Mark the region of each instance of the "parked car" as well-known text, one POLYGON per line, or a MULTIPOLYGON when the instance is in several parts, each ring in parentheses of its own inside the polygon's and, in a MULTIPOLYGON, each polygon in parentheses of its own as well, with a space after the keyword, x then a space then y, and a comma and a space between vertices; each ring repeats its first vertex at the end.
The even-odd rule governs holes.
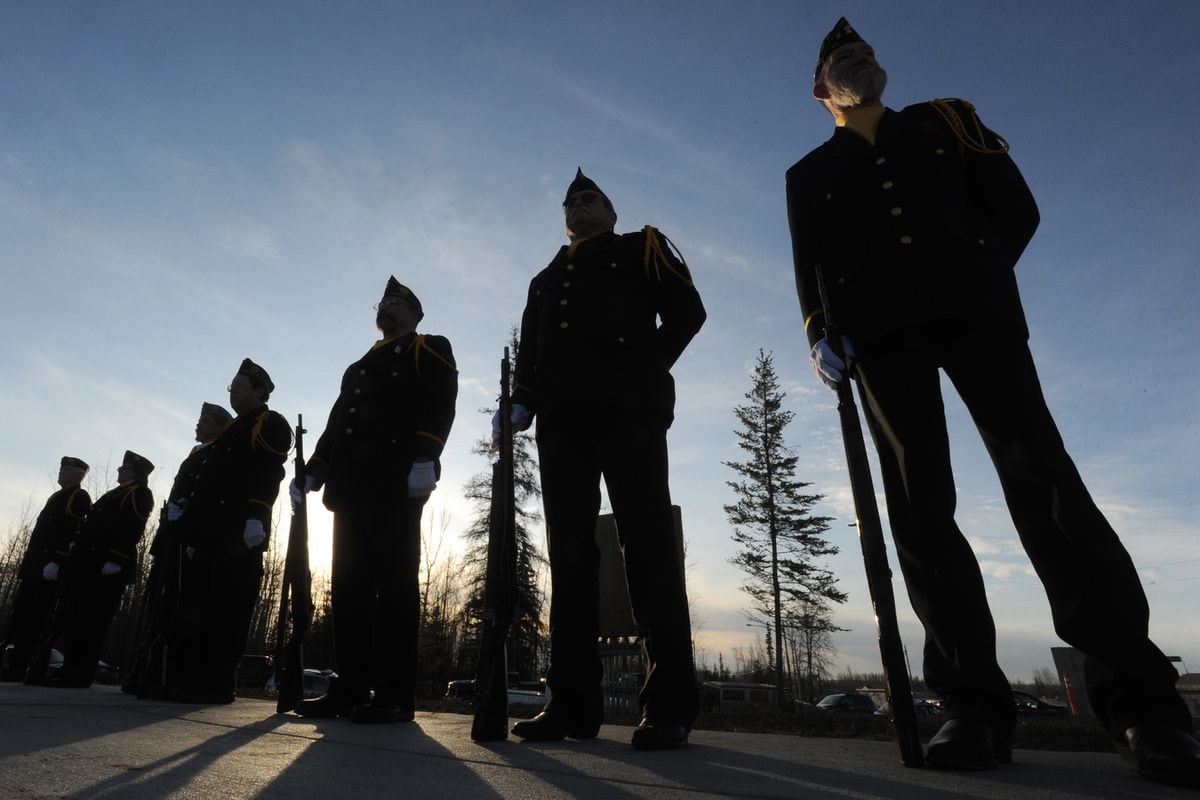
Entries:
POLYGON ((775 707, 778 702, 778 689, 774 685, 762 683, 723 681, 704 681, 701 686, 701 694, 703 705, 707 710, 727 712, 743 712, 763 710, 775 707))
MULTIPOLYGON (((549 701, 551 694, 548 688, 544 686, 544 681, 538 682, 515 682, 515 673, 509 673, 508 701, 509 705, 528 705, 542 707, 549 701), (540 690, 533 687, 539 686, 540 690)), ((444 698, 469 702, 474 699, 474 687, 475 681, 471 679, 449 680, 444 698)))
MULTIPOLYGON (((330 670, 304 669, 302 677, 303 689, 303 695, 304 699, 319 697, 327 692, 333 679, 337 677, 337 673, 330 670)), ((267 694, 274 696, 278 694, 275 676, 273 673, 267 680, 264 687, 267 694)))
POLYGON ((1049 716, 1070 714, 1068 706, 1060 701, 1039 698, 1025 692, 1014 690, 1012 693, 1017 713, 1023 715, 1045 715, 1049 716))
POLYGON ((847 713, 862 713, 873 714, 876 709, 876 704, 868 695, 848 692, 828 695, 819 702, 816 707, 821 710, 825 711, 847 713))
POLYGON ((268 655, 244 655, 240 657, 236 670, 235 679, 237 687, 258 688, 263 688, 274 673, 273 657, 268 655))

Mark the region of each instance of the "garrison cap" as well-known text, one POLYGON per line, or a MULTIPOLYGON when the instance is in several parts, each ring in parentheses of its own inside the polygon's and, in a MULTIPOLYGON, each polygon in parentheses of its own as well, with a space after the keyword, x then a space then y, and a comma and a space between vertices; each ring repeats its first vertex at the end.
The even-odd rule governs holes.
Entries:
POLYGON ((81 459, 75 457, 65 456, 61 458, 61 467, 71 467, 83 470, 86 473, 90 468, 88 464, 81 459))
POLYGON ((144 457, 128 449, 125 453, 122 466, 132 468, 141 477, 146 477, 154 470, 154 464, 144 457))
POLYGON ((825 62, 833 51, 844 45, 865 41, 848 22, 845 17, 841 17, 821 43, 817 64, 814 73, 814 81, 818 79, 825 62))
POLYGON ((601 195, 608 203, 611 207, 611 201, 595 182, 583 174, 581 168, 577 167, 577 173, 574 179, 568 187, 564 199, 564 207, 566 204, 566 200, 573 194, 583 191, 594 191, 601 195))
POLYGON ((416 295, 406 286, 397 281, 394 276, 390 276, 383 295, 384 299, 391 297, 398 297, 407 302, 416 311, 419 321, 423 316, 423 310, 420 302, 416 295))
POLYGON ((241 364, 235 376, 244 374, 254 379, 258 382, 264 385, 268 393, 273 392, 275 387, 269 375, 264 368, 255 363, 250 358, 245 358, 241 364))
POLYGON ((230 422, 233 418, 232 414, 222 406, 213 403, 203 402, 200 417, 213 416, 225 422, 230 422))

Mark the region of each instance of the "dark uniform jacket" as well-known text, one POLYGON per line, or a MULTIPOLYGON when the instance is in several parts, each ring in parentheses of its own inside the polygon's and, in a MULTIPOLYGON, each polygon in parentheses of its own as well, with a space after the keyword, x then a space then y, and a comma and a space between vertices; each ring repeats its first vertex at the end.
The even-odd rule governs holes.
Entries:
POLYGON ((122 570, 112 578, 126 584, 133 580, 137 562, 137 548, 154 505, 153 495, 143 480, 118 486, 101 496, 91 508, 81 527, 70 557, 70 567, 73 575, 96 578, 104 563, 110 561, 120 566, 122 570))
POLYGON ((565 245, 545 269, 532 279, 522 320, 513 401, 544 416, 567 407, 597 407, 648 411, 671 423, 675 398, 674 383, 669 371, 707 317, 688 270, 656 230, 648 226, 641 231, 620 235, 609 232, 581 242, 572 255, 565 245))
MULTIPOLYGON (((182 500, 189 503, 196 484, 197 478, 212 451, 211 443, 197 444, 181 464, 177 472, 167 498, 167 503, 176 503, 182 500)), ((169 522, 164 515, 160 518, 160 522, 150 549, 151 556, 160 556, 168 540, 174 536, 177 528, 175 523, 169 522)))
POLYGON ((213 442, 207 455, 192 478, 193 486, 183 515, 178 522, 182 544, 207 548, 218 554, 240 554, 246 550, 242 538, 246 521, 252 518, 261 520, 268 537, 256 550, 262 552, 268 545, 271 526, 271 514, 285 470, 283 466, 291 446, 291 428, 282 416, 263 405, 235 418, 228 428, 213 442))
POLYGON ((28 544, 17 575, 24 580, 41 580, 43 567, 50 562, 65 563, 68 549, 78 531, 80 524, 91 507, 90 495, 78 485, 60 489, 50 496, 39 515, 31 532, 28 544))
POLYGON ((998 137, 980 124, 969 103, 955 100, 942 105, 950 121, 931 103, 920 103, 897 112, 887 109, 879 123, 875 146, 845 126, 788 170, 786 184, 797 287, 810 345, 824 337, 824 324, 814 267, 821 264, 839 326, 861 351, 870 343, 913 323, 970 319, 997 322, 1028 336, 1013 268, 1040 221, 1036 204, 1020 172, 1006 153, 985 153, 960 140, 951 122, 989 149, 997 149, 998 137))
POLYGON ((344 371, 339 395, 330 412, 326 426, 307 465, 318 487, 325 486, 324 504, 334 511, 369 497, 391 498, 396 492, 406 497, 406 479, 416 457, 435 461, 435 473, 440 475, 439 459, 454 420, 457 389, 457 368, 449 341, 442 336, 409 334, 379 343, 344 371))

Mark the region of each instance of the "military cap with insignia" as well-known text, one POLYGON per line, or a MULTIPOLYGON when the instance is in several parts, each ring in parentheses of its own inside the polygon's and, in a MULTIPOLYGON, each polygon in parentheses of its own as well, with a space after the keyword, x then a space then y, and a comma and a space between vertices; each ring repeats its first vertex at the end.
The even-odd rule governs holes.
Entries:
POLYGON ((577 173, 574 179, 568 187, 564 199, 563 205, 566 206, 568 200, 573 194, 583 191, 593 191, 599 194, 604 200, 607 207, 612 210, 612 202, 599 186, 591 179, 582 173, 581 167, 577 167, 577 173))
POLYGON ((143 477, 147 476, 154 470, 154 464, 144 457, 128 449, 124 455, 122 466, 133 469, 138 476, 143 477))
POLYGON ((853 28, 843 16, 821 43, 818 59, 814 73, 814 81, 818 80, 824 64, 833 51, 842 46, 857 42, 865 41, 853 28))
POLYGON ((89 465, 81 459, 74 457, 64 456, 61 460, 60 467, 71 467, 80 469, 86 472, 90 469, 89 465))
POLYGON ((237 371, 236 375, 245 375, 253 379, 253 381, 262 386, 268 393, 273 392, 275 387, 269 375, 264 368, 253 362, 250 358, 245 358, 237 371))
POLYGON ((201 416, 210 416, 215 417, 225 422, 229 422, 233 419, 233 415, 223 407, 217 404, 202 402, 201 416))
POLYGON ((420 302, 416 295, 406 286, 397 281, 394 276, 390 276, 383 295, 384 299, 392 297, 397 297, 405 301, 416 313, 418 317, 418 322, 423 316, 423 310, 420 302))

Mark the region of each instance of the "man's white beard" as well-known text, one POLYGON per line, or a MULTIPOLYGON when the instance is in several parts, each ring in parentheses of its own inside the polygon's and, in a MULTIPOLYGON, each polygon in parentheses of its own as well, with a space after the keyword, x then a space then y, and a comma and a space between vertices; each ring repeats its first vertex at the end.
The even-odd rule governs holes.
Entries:
POLYGON ((830 95, 830 102, 839 108, 852 108, 867 102, 880 99, 886 86, 887 72, 880 67, 875 69, 864 69, 847 70, 845 74, 837 74, 831 69, 826 76, 826 88, 830 95))

